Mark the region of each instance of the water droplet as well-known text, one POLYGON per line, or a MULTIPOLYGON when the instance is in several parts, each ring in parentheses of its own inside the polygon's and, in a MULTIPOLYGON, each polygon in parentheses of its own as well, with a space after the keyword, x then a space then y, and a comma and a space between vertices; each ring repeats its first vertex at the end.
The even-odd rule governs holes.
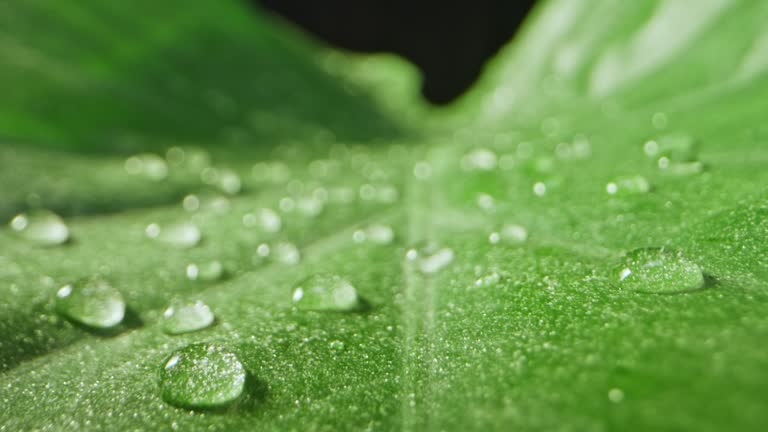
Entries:
POLYGON ((497 231, 490 234, 489 239, 490 243, 496 244, 502 241, 513 244, 520 244, 525 242, 528 237, 528 232, 524 226, 516 224, 505 224, 497 231))
POLYGON ((343 351, 345 347, 345 345, 343 341, 336 340, 329 342, 329 348, 333 351, 340 352, 338 351, 343 351))
POLYGON ((432 167, 430 163, 425 161, 420 161, 415 164, 413 169, 414 175, 417 179, 421 180, 425 180, 431 177, 432 173, 432 167))
POLYGON ((646 193, 651 189, 650 184, 646 178, 640 175, 620 177, 606 184, 606 192, 611 195, 632 194, 646 193))
POLYGON ((145 232, 148 237, 173 246, 181 248, 190 248, 195 246, 200 242, 202 235, 197 225, 190 223, 181 223, 173 224, 162 227, 154 222, 146 227, 145 232))
POLYGON ((651 122, 654 128, 659 129, 664 129, 668 123, 668 119, 667 115, 663 112, 657 112, 652 115, 651 122))
POLYGON ((246 375, 245 369, 235 354, 221 346, 204 343, 199 343, 187 346, 173 353, 164 361, 160 373, 160 386, 162 398, 170 404, 186 408, 214 408, 226 405, 237 399, 244 390, 246 375))
POLYGON ((127 173, 131 175, 141 175, 153 181, 160 181, 165 179, 168 175, 168 167, 165 160, 158 155, 150 153, 144 153, 129 157, 125 162, 124 166, 127 173))
POLYGON ((197 211, 200 207, 200 200, 197 195, 191 194, 183 197, 182 205, 185 210, 189 212, 193 212, 197 211))
POLYGON ((194 302, 177 302, 173 304, 165 310, 163 328, 166 333, 173 334, 178 334, 192 332, 209 327, 214 323, 214 314, 206 304, 201 301, 194 302))
POLYGON ((686 162, 673 162, 665 156, 658 159, 658 166, 662 173, 677 176, 686 176, 700 173, 704 170, 704 166, 700 161, 686 162))
POLYGON ((661 136, 646 142, 643 147, 644 153, 651 158, 655 158, 665 157, 674 162, 688 162, 696 160, 697 144, 696 139, 690 135, 683 133, 676 133, 661 136))
POLYGON ((493 151, 486 149, 477 149, 468 153, 462 158, 461 165, 462 169, 466 171, 490 171, 495 169, 497 165, 497 156, 493 151))
POLYGON ((224 275, 224 267, 221 262, 216 260, 215 260, 201 264, 190 263, 186 268, 186 274, 188 279, 192 280, 213 281, 221 279, 224 275))
POLYGON ((394 238, 394 231, 390 226, 382 224, 373 224, 363 229, 354 230, 352 237, 354 242, 358 243, 362 243, 367 241, 376 244, 383 245, 391 243, 394 238))
POLYGON ((501 278, 497 272, 494 271, 490 273, 477 279, 474 284, 475 287, 478 288, 490 286, 497 284, 501 278))
POLYGON ((273 248, 272 255, 277 262, 288 265, 295 265, 299 263, 301 257, 299 249, 292 243, 288 242, 281 242, 276 244, 273 248))
POLYGON ((624 398, 624 393, 621 389, 615 388, 612 389, 608 391, 608 398, 611 402, 616 403, 622 402, 624 398))
POLYGON ((270 247, 267 243, 263 243, 259 245, 258 244, 256 251, 257 255, 261 257, 266 257, 270 255, 270 247))
POLYGON ((247 227, 260 227, 264 232, 274 233, 279 231, 282 227, 282 220, 279 214, 273 210, 268 208, 261 208, 254 212, 245 214, 242 218, 243 225, 247 227))
POLYGON ((69 238, 69 229, 61 218, 56 214, 47 210, 36 210, 31 212, 18 214, 10 221, 10 225, 11 229, 24 239, 43 245, 57 245, 65 243, 69 238))
POLYGON ((121 322, 125 314, 126 305, 121 294, 105 280, 98 278, 92 278, 83 280, 61 287, 58 291, 56 297, 56 310, 61 314, 74 321, 93 328, 104 329, 113 327, 121 322))
POLYGON ((323 210, 325 205, 324 201, 318 199, 313 195, 302 197, 297 199, 296 204, 296 208, 299 212, 301 214, 307 217, 315 217, 319 215, 323 210))
POLYGON ((545 195, 547 191, 547 189, 546 185, 542 182, 536 182, 533 186, 533 191, 535 195, 541 197, 545 195))
POLYGON ((206 168, 210 166, 211 162, 211 158, 208 152, 203 149, 194 147, 183 147, 175 146, 170 148, 166 152, 166 159, 170 165, 181 168, 190 173, 199 173, 206 168))
POLYGON ((428 274, 434 274, 446 267, 453 261, 454 253, 452 249, 448 248, 441 248, 433 244, 419 249, 414 248, 410 249, 406 252, 406 260, 416 264, 417 268, 421 273, 428 274))
POLYGON ((688 260, 678 251, 669 250, 664 247, 660 248, 642 248, 628 252, 620 264, 615 270, 616 277, 622 287, 632 290, 643 292, 666 293, 682 292, 694 290, 700 288, 704 285, 704 277, 699 266, 688 260))
POLYGON ((495 202, 494 198, 490 195, 485 193, 479 193, 476 200, 478 206, 483 210, 488 211, 493 211, 495 208, 495 202))
POLYGON ((225 168, 219 170, 219 176, 218 180, 217 185, 221 191, 229 195, 236 195, 241 191, 242 185, 240 177, 236 172, 230 169, 225 168))
POLYGON ((239 175, 234 171, 228 168, 223 168, 207 167, 200 172, 201 179, 203 183, 213 186, 228 195, 237 195, 241 190, 242 184, 239 175))
POLYGON ((392 242, 395 236, 394 231, 390 226, 382 224, 372 224, 366 228, 365 233, 367 240, 374 243, 383 245, 388 244, 392 242))
POLYGON ((292 299, 297 308, 305 310, 330 311, 338 311, 342 312, 356 310, 360 305, 360 301, 354 286, 345 279, 337 275, 324 273, 313 275, 297 284, 293 290, 292 299))

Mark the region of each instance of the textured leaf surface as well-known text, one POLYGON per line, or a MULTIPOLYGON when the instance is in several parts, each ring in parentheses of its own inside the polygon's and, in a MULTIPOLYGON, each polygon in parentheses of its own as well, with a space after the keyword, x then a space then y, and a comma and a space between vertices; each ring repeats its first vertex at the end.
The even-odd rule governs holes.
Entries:
POLYGON ((710 0, 693 7, 678 1, 637 2, 559 0, 541 4, 519 38, 499 55, 473 93, 447 112, 429 112, 414 101, 416 82, 412 69, 388 57, 350 58, 305 40, 283 26, 231 2, 6 2, 0 6, 0 132, 0 214, 5 220, 29 208, 43 206, 65 216, 73 241, 59 247, 36 247, 5 228, 0 231, 0 430, 215 430, 613 430, 759 430, 765 423, 768 253, 768 180, 765 119, 768 4, 710 0), (196 342, 216 343, 235 352, 249 374, 245 395, 228 409, 211 411, 174 408, 161 400, 157 376, 165 358, 175 349, 196 342), (205 206, 213 192, 193 173, 173 166, 162 183, 125 173, 125 158, 139 152, 163 152, 175 145, 205 147, 216 166, 238 171, 244 187, 223 214, 205 206), (660 294, 624 289, 615 270, 623 254, 644 246, 681 250, 705 275, 704 287, 687 293, 660 294), (64 320, 54 312, 53 298, 60 285, 98 273, 106 275, 128 303, 127 320, 112 333, 94 332, 64 320), (291 307, 291 290, 298 281, 323 271, 347 278, 371 308, 353 313, 297 311, 291 307), (643 152, 644 142, 674 133, 693 137, 702 172, 663 170, 643 152), (162 311, 175 298, 205 301, 217 315, 214 327, 171 337, 162 331, 162 311), (204 238, 196 248, 179 249, 146 239, 145 226, 194 220, 204 238), (430 241, 453 250, 454 260, 434 274, 419 273, 402 258, 409 247, 430 241), (296 266, 258 259, 258 244, 291 241, 300 248, 302 261, 296 266), (273 233, 244 226, 243 216, 260 208, 282 209, 283 230, 273 233), (188 263, 221 260, 228 272, 223 281, 189 281, 184 272, 188 263), (390 225, 397 236, 389 245, 353 241, 355 231, 374 223, 390 225), (650 182, 650 192, 608 194, 605 186, 618 178, 640 175, 650 182), (529 234, 524 242, 489 242, 489 235, 505 224, 521 224, 529 234), (300 203, 320 189, 328 199, 318 216, 301 211, 300 203), (491 150, 498 160, 489 170, 470 170, 477 149, 491 150), (181 200, 189 192, 201 195, 202 208, 193 214, 182 209, 181 200))

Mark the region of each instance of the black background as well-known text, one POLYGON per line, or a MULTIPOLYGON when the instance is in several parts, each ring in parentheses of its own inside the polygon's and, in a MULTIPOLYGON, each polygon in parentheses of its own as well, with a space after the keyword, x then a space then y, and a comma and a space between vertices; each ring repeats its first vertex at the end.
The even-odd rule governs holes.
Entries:
POLYGON ((467 89, 478 77, 485 62, 497 52, 513 35, 536 0, 410 0, 251 0, 259 3, 328 43, 344 49, 362 52, 392 52, 407 58, 421 70, 424 77, 422 93, 431 103, 442 104, 452 101, 467 89))

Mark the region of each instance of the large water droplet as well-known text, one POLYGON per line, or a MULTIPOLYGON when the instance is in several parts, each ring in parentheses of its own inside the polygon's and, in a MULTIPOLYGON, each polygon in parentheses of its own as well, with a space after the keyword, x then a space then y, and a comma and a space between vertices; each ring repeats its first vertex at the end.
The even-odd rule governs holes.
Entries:
POLYGON ((640 175, 632 176, 620 177, 610 182, 606 186, 606 192, 611 195, 634 194, 645 193, 651 190, 650 184, 646 178, 640 175))
POLYGON ((224 267, 221 262, 217 260, 199 264, 192 263, 186 266, 186 275, 189 280, 213 281, 221 279, 224 275, 224 267))
POLYGON ((338 275, 323 273, 313 275, 297 284, 294 288, 292 296, 293 301, 297 308, 307 310, 330 311, 351 311, 359 308, 360 304, 359 298, 356 290, 353 285, 343 278, 338 275))
POLYGON ((154 222, 146 227, 145 232, 148 237, 176 247, 185 248, 190 248, 196 246, 200 241, 202 237, 200 229, 194 223, 178 223, 162 227, 154 222))
POLYGON ((58 290, 56 298, 56 310, 61 314, 72 320, 90 327, 101 329, 113 327, 123 320, 125 313, 126 305, 121 294, 105 280, 99 278, 83 279, 75 283, 66 285, 58 290))
POLYGON ((448 248, 441 248, 433 244, 420 248, 411 248, 406 253, 406 260, 411 263, 415 264, 417 269, 422 273, 427 274, 434 274, 446 267, 453 261, 454 253, 452 249, 448 248))
POLYGON ((615 275, 621 287, 642 292, 669 293, 690 291, 700 288, 704 285, 704 276, 699 266, 685 258, 681 252, 663 248, 642 248, 628 252, 621 263, 615 268, 615 275))
POLYGON ((158 155, 150 153, 143 153, 128 158, 125 162, 124 166, 127 173, 133 175, 139 175, 153 181, 160 181, 165 179, 168 175, 168 167, 165 160, 158 155))
POLYGON ((214 408, 224 406, 236 400, 244 390, 246 375, 245 369, 235 354, 220 346, 206 343, 199 343, 187 346, 175 352, 164 361, 160 373, 160 386, 162 398, 170 404, 186 408, 214 408))
POLYGON ((166 333, 173 334, 178 334, 191 332, 206 328, 212 325, 214 321, 214 314, 206 304, 201 301, 194 302, 177 302, 171 305, 164 313, 164 321, 163 328, 166 333))
POLYGON ((36 210, 31 212, 19 214, 13 218, 9 224, 12 230, 22 237, 30 241, 43 245, 57 245, 65 243, 69 238, 69 229, 61 218, 56 214, 47 210, 36 210))

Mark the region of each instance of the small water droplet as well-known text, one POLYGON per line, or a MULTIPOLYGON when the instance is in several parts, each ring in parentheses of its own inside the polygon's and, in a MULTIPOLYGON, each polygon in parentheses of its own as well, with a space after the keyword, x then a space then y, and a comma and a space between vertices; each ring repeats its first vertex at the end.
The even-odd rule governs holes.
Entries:
POLYGON ((608 391, 608 398, 611 402, 616 403, 622 402, 624 398, 624 393, 621 389, 615 388, 612 389, 608 391))
POLYGON ((163 363, 160 372, 160 386, 162 399, 170 404, 186 408, 214 408, 224 406, 236 400, 244 390, 246 375, 245 369, 235 354, 221 346, 204 343, 197 343, 185 347, 172 353, 163 363))
POLYGON ((687 176, 700 173, 704 170, 704 166, 700 161, 684 162, 672 162, 668 157, 662 157, 658 159, 658 167, 663 173, 675 176, 687 176))
POLYGON ((282 220, 279 214, 270 208, 261 208, 254 212, 245 214, 242 218, 243 225, 247 227, 258 227, 265 232, 274 233, 280 231, 282 227, 282 220))
POLYGON ((646 178, 640 175, 630 176, 620 177, 606 184, 606 192, 611 195, 632 194, 637 194, 649 192, 651 188, 650 184, 646 178))
POLYGON ((297 308, 305 310, 328 311, 338 311, 343 312, 357 310, 360 306, 360 300, 356 290, 352 284, 340 276, 334 274, 320 273, 311 276, 298 283, 293 290, 292 299, 297 308))
POLYGON ((681 252, 663 248, 642 248, 628 252, 615 270, 615 274, 621 286, 628 289, 642 292, 669 293, 690 291, 700 288, 704 285, 704 276, 699 266, 685 258, 681 252))
POLYGON ((395 236, 394 231, 389 225, 379 224, 372 224, 366 228, 365 232, 367 240, 374 243, 382 245, 388 244, 392 242, 395 236))
POLYGON ((667 115, 663 112, 657 112, 652 115, 651 122, 654 128, 659 129, 665 129, 668 123, 668 119, 667 115))
POLYGON ((446 267, 453 261, 454 253, 452 249, 448 248, 442 248, 431 244, 419 249, 413 248, 409 249, 406 253, 406 260, 415 264, 420 272, 426 274, 434 274, 446 267))
POLYGON ((69 238, 69 229, 62 219, 56 214, 47 210, 36 210, 28 213, 22 213, 15 216, 9 223, 11 229, 21 237, 25 239, 41 245, 57 245, 65 243, 69 238))
POLYGON ((461 161, 461 166, 464 171, 490 171, 495 169, 497 165, 497 154, 488 149, 476 149, 466 154, 461 161))
POLYGON ((478 207, 485 211, 493 211, 495 208, 495 202, 494 198, 490 195, 485 193, 479 193, 476 200, 478 207))
POLYGON ((280 263, 288 265, 297 265, 300 261, 301 257, 299 249, 292 243, 288 242, 281 242, 274 245, 272 253, 274 260, 280 263))
POLYGON ((221 262, 217 260, 213 260, 205 263, 200 264, 190 263, 186 268, 186 274, 188 279, 192 280, 213 281, 221 279, 224 275, 224 267, 221 262))
POLYGON ((203 149, 195 147, 185 147, 175 146, 170 148, 166 152, 166 159, 170 165, 181 168, 190 173, 199 173, 206 168, 210 166, 211 162, 211 158, 208 152, 203 149))
POLYGON ((168 167, 165 160, 158 155, 150 153, 144 153, 129 157, 125 162, 124 166, 127 173, 131 175, 140 175, 154 181, 163 181, 168 175, 168 167))
POLYGON ((420 161, 415 164, 413 169, 414 177, 420 180, 425 180, 429 179, 432 175, 432 167, 430 163, 425 161, 420 161))
POLYGON ((509 223, 511 224, 505 224, 496 232, 490 234, 489 240, 493 245, 502 241, 513 244, 520 244, 525 242, 528 237, 527 229, 521 225, 509 223))
POLYGON ((354 230, 352 237, 355 243, 362 243, 367 241, 375 244, 384 245, 391 243, 394 239, 394 230, 389 225, 379 224, 373 224, 363 229, 354 230))
POLYGON ((146 226, 145 233, 150 238, 180 248, 190 248, 196 246, 200 241, 202 237, 201 231, 195 224, 189 223, 181 223, 173 224, 163 227, 155 223, 146 226))
POLYGON ((171 334, 179 334, 191 332, 206 328, 212 325, 214 321, 214 314, 206 304, 201 301, 193 302, 176 302, 165 310, 163 328, 166 333, 171 334))
POLYGON ((229 195, 235 195, 239 193, 242 187, 242 183, 239 175, 234 171, 230 169, 224 168, 219 170, 219 176, 217 184, 218 188, 223 192, 229 195))
POLYGON ((310 195, 296 199, 296 208, 301 215, 308 217, 315 217, 319 215, 324 210, 325 204, 323 200, 317 199, 314 195, 310 195))
POLYGON ((197 211, 200 207, 200 200, 197 195, 191 194, 183 197, 182 205, 185 210, 189 212, 193 212, 197 211))
POLYGON ((497 272, 494 271, 490 273, 477 279, 474 284, 475 287, 478 288, 490 286, 497 284, 501 278, 497 272))
POLYGON ((278 206, 282 212, 287 213, 288 213, 292 212, 295 208, 295 202, 293 198, 289 197, 285 197, 280 199, 278 206))
POLYGON ((533 191, 535 195, 541 197, 545 195, 547 191, 547 186, 542 182, 535 182, 533 186, 533 191))
POLYGON ((644 152, 648 157, 656 159, 664 156, 673 162, 688 162, 696 160, 697 146, 697 141, 693 136, 683 133, 674 133, 660 136, 645 142, 643 148, 644 152))
POLYGON ((96 277, 94 278, 86 279, 61 287, 58 291, 56 297, 56 309, 59 313, 72 320, 87 326, 100 329, 111 328, 123 321, 126 305, 121 294, 105 280, 96 277))
POLYGON ((343 341, 336 340, 329 342, 329 348, 333 351, 340 352, 338 351, 343 351, 345 347, 345 345, 343 341))
POLYGON ((501 238, 500 234, 497 232, 494 232, 490 233, 488 238, 490 243, 493 244, 497 244, 500 242, 501 238))
POLYGON ((202 170, 200 176, 203 183, 213 186, 228 195, 237 195, 241 190, 242 184, 239 175, 234 171, 228 168, 207 167, 202 170))

